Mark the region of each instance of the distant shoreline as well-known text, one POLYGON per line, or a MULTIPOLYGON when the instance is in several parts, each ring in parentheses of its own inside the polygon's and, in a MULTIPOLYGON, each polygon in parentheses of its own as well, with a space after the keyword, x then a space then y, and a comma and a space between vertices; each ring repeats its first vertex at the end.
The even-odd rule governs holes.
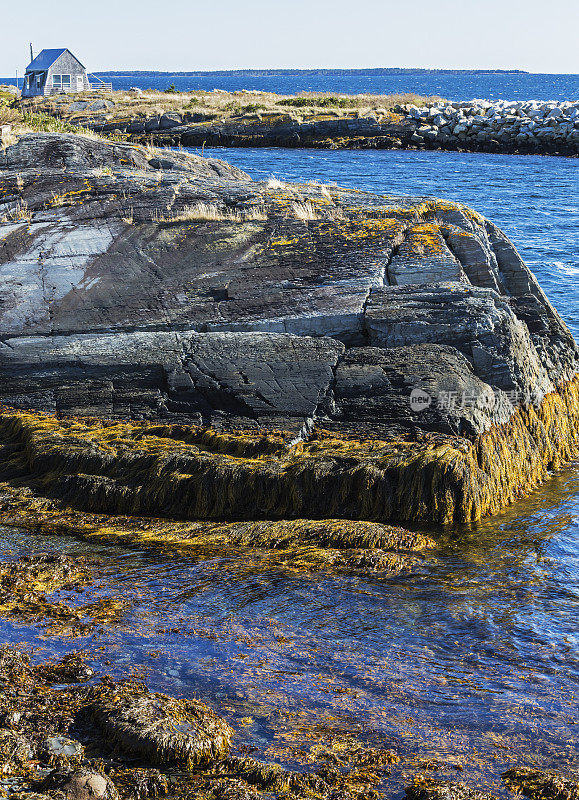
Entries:
POLYGON ((105 76, 165 76, 192 77, 215 76, 250 76, 255 77, 284 75, 288 76, 301 75, 324 75, 359 76, 366 75, 371 76, 394 75, 433 74, 469 75, 506 74, 533 74, 523 70, 463 70, 441 69, 407 68, 379 68, 357 69, 321 69, 263 69, 191 71, 123 70, 98 71, 93 74, 105 76))
POLYGON ((414 94, 397 95, 334 95, 315 93, 285 96, 261 91, 229 93, 223 90, 183 93, 173 87, 163 93, 134 90, 53 97, 40 101, 23 101, 23 114, 42 113, 79 132, 85 129, 126 141, 163 147, 267 147, 335 149, 409 149, 579 156, 579 101, 543 102, 532 100, 514 102, 481 100, 451 101, 436 96, 426 97, 414 94))
MULTIPOLYGON (((532 73, 526 70, 474 69, 456 70, 448 69, 404 68, 389 67, 385 68, 351 69, 269 69, 170 71, 144 70, 97 70, 91 73, 97 77, 106 78, 141 78, 145 77, 154 78, 211 78, 238 77, 242 78, 263 77, 321 76, 346 77, 367 77, 429 75, 455 75, 459 76, 472 75, 546 75, 550 73, 532 73)), ((15 85, 16 77, 12 76, 0 77, 0 85, 15 85)), ((574 73, 559 73, 565 75, 571 75, 574 73)), ((23 82, 20 76, 19 85, 23 82)))

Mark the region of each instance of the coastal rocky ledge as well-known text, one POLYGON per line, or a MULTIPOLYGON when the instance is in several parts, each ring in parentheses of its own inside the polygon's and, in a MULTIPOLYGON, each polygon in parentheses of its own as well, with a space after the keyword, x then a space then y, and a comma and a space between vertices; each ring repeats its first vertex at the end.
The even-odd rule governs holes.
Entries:
POLYGON ((87 115, 83 120, 81 107, 75 109, 84 125, 96 131, 129 134, 134 141, 148 141, 158 145, 253 147, 267 146, 286 147, 321 147, 367 149, 431 149, 515 153, 530 153, 575 156, 579 153, 579 102, 503 101, 480 100, 441 103, 420 107, 410 104, 397 107, 394 113, 379 109, 352 115, 337 114, 306 118, 298 113, 246 113, 239 116, 214 120, 193 111, 180 114, 175 112, 134 119, 115 119, 114 111, 103 115, 102 104, 85 102, 87 115))
POLYGON ((476 520, 524 494, 579 451, 578 352, 571 334, 506 236, 492 223, 462 205, 425 198, 392 197, 317 185, 253 181, 241 171, 218 160, 64 134, 29 134, 0 154, 0 374, 2 477, 90 511, 220 520, 319 518, 431 523, 476 520))

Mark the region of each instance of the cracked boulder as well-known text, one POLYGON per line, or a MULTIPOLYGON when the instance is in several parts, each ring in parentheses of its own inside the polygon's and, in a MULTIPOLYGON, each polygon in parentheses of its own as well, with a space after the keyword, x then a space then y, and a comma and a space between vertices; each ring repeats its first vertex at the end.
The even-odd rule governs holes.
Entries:
POLYGON ((181 152, 158 151, 69 134, 29 134, 0 154, 0 401, 9 406, 61 414, 140 420, 165 420, 227 429, 246 428, 283 431, 304 438, 316 427, 368 439, 436 431, 474 438, 507 421, 520 405, 540 406, 545 397, 574 379, 579 360, 572 336, 507 237, 497 227, 463 205, 430 199, 378 195, 318 185, 259 182, 223 162, 181 152), (414 389, 427 393, 432 401, 418 413, 409 400, 414 389), (460 403, 440 404, 440 398, 450 396, 460 403))
POLYGON ((95 334, 76 336, 14 338, 6 341, 0 351, 0 362, 4 374, 14 388, 14 392, 4 391, 4 401, 10 405, 71 413, 134 417, 171 416, 206 425, 279 428, 298 432, 312 424, 314 417, 330 405, 335 367, 345 348, 343 344, 331 338, 317 338, 265 333, 201 333, 181 332, 139 332, 110 335, 95 334), (24 376, 21 366, 26 360, 28 366, 24 376))

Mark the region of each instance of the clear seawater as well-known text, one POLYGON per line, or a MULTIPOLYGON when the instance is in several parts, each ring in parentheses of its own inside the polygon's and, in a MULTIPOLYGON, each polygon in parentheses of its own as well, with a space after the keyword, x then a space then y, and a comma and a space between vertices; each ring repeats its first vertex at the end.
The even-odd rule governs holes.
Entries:
MULTIPOLYGON (((311 91, 351 94, 370 93, 375 94, 414 93, 428 96, 437 95, 452 100, 465 100, 477 98, 517 100, 521 99, 558 100, 579 100, 579 74, 490 73, 405 70, 395 74, 372 74, 372 71, 351 73, 340 71, 323 71, 293 74, 281 71, 273 74, 236 74, 201 72, 188 75, 152 72, 136 74, 119 73, 96 73, 103 81, 112 83, 114 89, 127 89, 134 86, 163 91, 172 84, 180 91, 221 89, 229 91, 258 90, 284 94, 311 91)), ((15 83, 14 79, 0 79, 0 83, 15 83)))
MULTIPOLYGON (((150 686, 172 693, 203 697, 238 729, 237 741, 260 757, 304 768, 310 745, 344 731, 397 750, 412 761, 394 770, 388 792, 395 798, 429 758, 447 765, 434 774, 500 790, 500 773, 512 765, 577 766, 579 740, 579 467, 571 465, 527 497, 493 518, 448 534, 412 575, 394 577, 316 573, 282 567, 267 552, 178 555, 91 545, 63 537, 48 537, 0 528, 0 550, 8 557, 41 549, 93 554, 102 560, 101 574, 91 592, 122 597, 127 608, 117 623, 73 640, 38 627, 0 619, 0 641, 23 642, 41 648, 36 657, 85 647, 100 669, 118 674, 144 669, 150 686)), ((257 178, 314 179, 381 192, 432 195, 466 202, 501 225, 515 243, 565 319, 579 336, 579 235, 577 223, 577 161, 572 159, 471 154, 216 149, 205 153, 228 159, 257 178)))

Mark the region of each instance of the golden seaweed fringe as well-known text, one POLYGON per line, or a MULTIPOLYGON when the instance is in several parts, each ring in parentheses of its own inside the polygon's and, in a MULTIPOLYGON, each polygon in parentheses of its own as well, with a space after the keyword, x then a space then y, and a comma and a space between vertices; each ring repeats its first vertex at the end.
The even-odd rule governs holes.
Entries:
POLYGON ((344 519, 446 524, 476 521, 529 493, 553 471, 579 454, 579 376, 545 398, 539 409, 529 406, 517 409, 507 424, 495 427, 474 440, 436 435, 423 441, 353 441, 325 434, 305 443, 287 444, 283 434, 256 435, 252 432, 225 433, 184 426, 58 418, 44 414, 6 409, 0 411, 1 480, 30 486, 35 491, 82 510, 109 514, 157 516, 189 520, 221 520, 344 519))

